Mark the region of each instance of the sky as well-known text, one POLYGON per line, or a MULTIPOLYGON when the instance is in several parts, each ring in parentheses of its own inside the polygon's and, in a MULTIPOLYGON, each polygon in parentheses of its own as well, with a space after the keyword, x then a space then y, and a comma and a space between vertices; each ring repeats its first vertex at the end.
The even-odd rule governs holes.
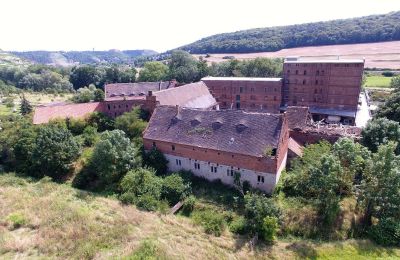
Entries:
POLYGON ((8 51, 49 50, 55 51, 62 50, 102 50, 117 49, 121 50, 144 49, 150 49, 162 52, 190 43, 210 35, 247 29, 283 25, 356 17, 374 14, 382 14, 394 11, 400 11, 400 0, 265 0, 144 0, 140 1, 132 0, 0 0, 0 49, 8 51))

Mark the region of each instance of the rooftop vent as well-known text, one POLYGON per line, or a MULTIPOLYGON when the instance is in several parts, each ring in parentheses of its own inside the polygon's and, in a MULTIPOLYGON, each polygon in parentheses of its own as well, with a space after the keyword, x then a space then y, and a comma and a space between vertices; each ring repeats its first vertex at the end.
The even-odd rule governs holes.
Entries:
POLYGON ((194 119, 190 121, 192 127, 194 127, 198 126, 201 122, 199 120, 195 119, 194 119))
POLYGON ((114 93, 113 93, 109 96, 114 97, 117 95, 114 93))
POLYGON ((233 137, 231 138, 230 139, 229 144, 233 144, 235 140, 233 137))
POLYGON ((212 125, 213 130, 217 130, 217 129, 221 128, 222 124, 221 122, 217 121, 218 122, 213 122, 212 125))
POLYGON ((246 125, 242 124, 238 124, 237 126, 236 124, 236 131, 239 133, 241 133, 248 128, 246 125))

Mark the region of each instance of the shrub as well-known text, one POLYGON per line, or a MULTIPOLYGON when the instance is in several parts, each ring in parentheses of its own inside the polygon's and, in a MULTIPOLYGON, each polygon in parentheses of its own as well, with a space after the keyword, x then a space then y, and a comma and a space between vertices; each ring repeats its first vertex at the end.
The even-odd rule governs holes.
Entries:
POLYGON ((195 222, 196 223, 202 225, 206 233, 215 235, 216 236, 220 236, 224 230, 226 225, 223 215, 220 214, 211 210, 205 210, 207 211, 202 211, 193 213, 193 218, 195 222))
POLYGON ((184 201, 181 209, 183 214, 187 216, 189 216, 191 214, 194 209, 196 201, 196 199, 193 195, 189 195, 184 201))
POLYGON ((247 222, 245 218, 241 216, 240 217, 234 218, 230 224, 229 225, 229 229, 232 233, 241 234, 241 235, 246 234, 247 230, 247 222))
POLYGON ((7 218, 8 221, 11 222, 11 227, 12 229, 16 229, 21 227, 25 225, 26 223, 27 222, 25 217, 20 213, 11 213, 7 218))
POLYGON ((164 250, 153 241, 149 240, 144 240, 139 246, 133 253, 133 254, 128 257, 127 256, 127 260, 139 260, 164 259, 168 259, 166 254, 164 250))
POLYGON ((128 137, 132 138, 141 137, 143 132, 147 125, 147 123, 140 118, 140 108, 136 107, 131 112, 127 112, 120 116, 115 119, 115 128, 124 131, 128 137))
POLYGON ((84 145, 88 146, 92 146, 94 144, 99 140, 99 136, 95 127, 91 126, 87 126, 83 131, 82 136, 84 141, 84 145))
POLYGON ((147 193, 137 198, 135 204, 137 207, 148 211, 154 211, 158 209, 160 204, 159 198, 156 197, 150 193, 147 193))
POLYGON ((262 236, 265 242, 272 243, 276 238, 276 234, 277 232, 279 227, 278 223, 278 219, 276 217, 272 217, 268 216, 264 218, 262 228, 262 236))
POLYGON ((113 130, 114 128, 115 121, 103 113, 97 112, 95 112, 91 114, 90 115, 87 119, 88 124, 96 128, 97 128, 98 131, 101 132, 108 130, 113 130))
POLYGON ((159 175, 165 175, 167 172, 168 168, 167 163, 168 165, 168 161, 165 157, 164 154, 159 151, 158 149, 154 148, 152 150, 146 153, 145 154, 143 160, 144 158, 144 165, 148 167, 150 167, 156 170, 156 174, 159 175))
POLYGON ((381 219, 378 224, 371 227, 369 234, 373 240, 379 244, 381 244, 387 246, 400 246, 400 221, 395 219, 381 219))
POLYGON ((73 135, 81 135, 86 127, 87 126, 87 122, 85 120, 81 119, 67 118, 66 121, 66 125, 69 130, 70 130, 73 135))
POLYGON ((124 176, 129 170, 134 169, 141 164, 141 160, 138 149, 129 140, 121 130, 114 130, 112 131, 106 131, 102 133, 100 140, 95 146, 93 153, 85 170, 87 170, 92 174, 97 176, 100 182, 100 186, 110 186, 117 185, 124 176))
POLYGON ((175 204, 186 197, 190 192, 191 188, 190 189, 190 184, 184 182, 184 180, 179 175, 175 173, 164 178, 163 182, 162 193, 162 198, 166 199, 170 204, 170 205, 174 205, 175 204))
POLYGON ((80 147, 68 130, 63 128, 50 126, 40 127, 34 146, 32 150, 32 160, 34 169, 32 171, 36 177, 50 176, 54 179, 60 179, 70 172, 72 162, 79 156, 80 147))
POLYGON ((389 77, 393 77, 394 75, 394 73, 390 71, 385 71, 381 73, 382 76, 389 77))

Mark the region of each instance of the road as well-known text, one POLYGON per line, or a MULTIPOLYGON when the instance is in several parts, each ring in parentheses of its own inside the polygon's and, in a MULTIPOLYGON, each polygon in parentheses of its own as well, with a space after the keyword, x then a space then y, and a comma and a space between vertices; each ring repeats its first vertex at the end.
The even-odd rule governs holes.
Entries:
POLYGON ((369 119, 371 119, 371 117, 365 94, 364 93, 360 93, 361 105, 358 105, 357 114, 356 112, 356 117, 355 122, 356 120, 356 126, 361 127, 365 127, 369 119))

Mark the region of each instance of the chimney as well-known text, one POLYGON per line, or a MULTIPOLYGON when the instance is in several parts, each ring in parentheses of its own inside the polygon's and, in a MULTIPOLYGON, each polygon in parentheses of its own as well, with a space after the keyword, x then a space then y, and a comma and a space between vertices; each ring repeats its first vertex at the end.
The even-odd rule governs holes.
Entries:
POLYGON ((161 82, 160 80, 158 87, 159 92, 161 89, 162 80, 161 82))
POLYGON ((148 92, 148 96, 152 96, 152 91, 150 89, 148 92))
POLYGON ((172 79, 171 81, 170 79, 169 86, 173 87, 176 87, 177 86, 177 82, 176 79, 172 79))
POLYGON ((181 107, 178 105, 176 105, 176 116, 175 117, 179 119, 181 119, 181 107))

